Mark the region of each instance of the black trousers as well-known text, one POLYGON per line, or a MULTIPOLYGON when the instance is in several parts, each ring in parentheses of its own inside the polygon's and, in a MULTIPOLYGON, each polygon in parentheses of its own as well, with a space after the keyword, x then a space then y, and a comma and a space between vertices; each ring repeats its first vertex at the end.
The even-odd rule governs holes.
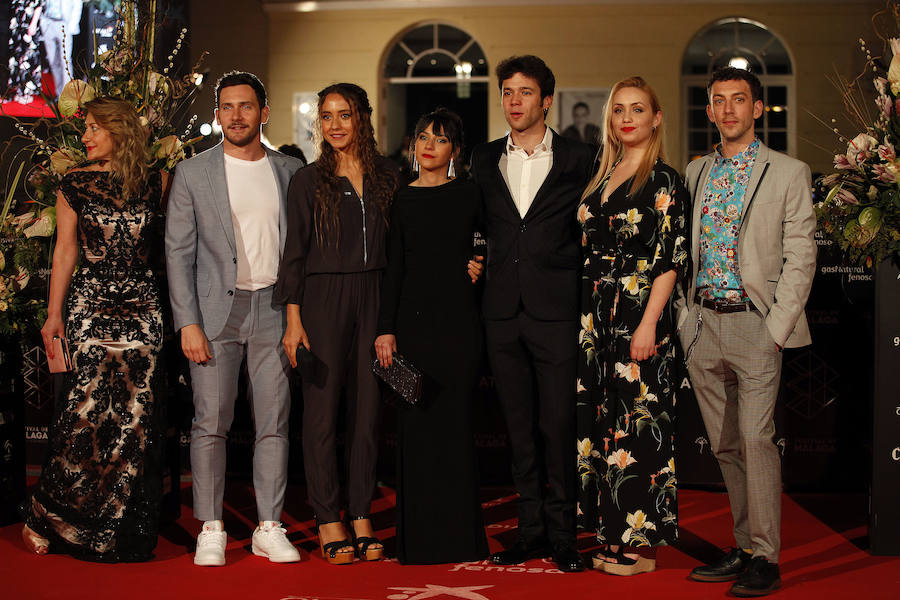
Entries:
POLYGON ((537 321, 521 309, 512 319, 485 321, 488 355, 507 423, 512 454, 512 475, 519 495, 518 508, 519 539, 528 542, 547 540, 552 544, 575 544, 576 470, 576 371, 578 321, 537 321))
POLYGON ((306 278, 301 316, 315 359, 312 373, 302 373, 303 413, 302 441, 309 502, 320 522, 339 521, 341 504, 337 462, 336 433, 341 391, 346 388, 347 431, 345 452, 348 469, 347 487, 348 509, 351 516, 368 515, 375 486, 380 398, 377 382, 371 369, 375 356, 373 347, 380 299, 380 270, 359 273, 310 275, 306 278))

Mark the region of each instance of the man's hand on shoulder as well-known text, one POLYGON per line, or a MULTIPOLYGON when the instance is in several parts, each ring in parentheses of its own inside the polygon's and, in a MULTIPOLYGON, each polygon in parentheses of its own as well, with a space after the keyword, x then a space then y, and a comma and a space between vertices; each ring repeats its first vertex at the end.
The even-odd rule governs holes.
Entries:
POLYGON ((193 362, 203 364, 212 358, 209 348, 209 344, 206 336, 200 325, 195 323, 181 328, 181 341, 182 349, 186 357, 193 362))

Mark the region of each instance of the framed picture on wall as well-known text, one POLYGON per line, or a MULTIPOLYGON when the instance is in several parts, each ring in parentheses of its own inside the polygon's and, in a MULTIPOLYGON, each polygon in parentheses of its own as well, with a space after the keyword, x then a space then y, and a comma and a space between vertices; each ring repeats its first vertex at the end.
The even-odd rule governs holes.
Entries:
POLYGON ((609 88, 566 88, 557 90, 553 105, 557 116, 557 130, 561 135, 594 145, 599 146, 605 107, 609 93, 609 88))

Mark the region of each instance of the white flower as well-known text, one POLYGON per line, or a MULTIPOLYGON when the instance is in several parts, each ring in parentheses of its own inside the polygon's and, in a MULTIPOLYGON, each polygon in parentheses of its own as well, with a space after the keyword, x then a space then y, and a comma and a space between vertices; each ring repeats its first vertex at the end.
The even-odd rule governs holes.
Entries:
POLYGON ((67 149, 61 149, 52 153, 50 157, 51 169, 59 175, 65 175, 68 171, 71 168, 77 164, 76 158, 71 150, 67 149))
POLYGON ((635 458, 632 457, 631 453, 623 449, 617 449, 606 458, 607 465, 616 466, 620 469, 624 470, 628 466, 637 462, 635 458))
POLYGON ((24 230, 24 234, 26 238, 37 237, 46 237, 52 235, 56 226, 56 207, 47 207, 42 209, 39 216, 35 222, 24 230))
POLYGON ((878 141, 873 137, 865 133, 861 133, 851 140, 848 146, 846 157, 853 168, 857 168, 872 156, 878 146, 878 141))
POLYGON ((78 109, 86 103, 94 98, 96 94, 94 89, 85 81, 73 79, 67 82, 59 96, 58 105, 60 114, 66 117, 70 117, 74 116, 78 109))
POLYGON ((632 361, 626 364, 619 362, 616 363, 615 368, 617 376, 625 378, 629 382, 633 382, 640 379, 640 368, 637 362, 632 361))

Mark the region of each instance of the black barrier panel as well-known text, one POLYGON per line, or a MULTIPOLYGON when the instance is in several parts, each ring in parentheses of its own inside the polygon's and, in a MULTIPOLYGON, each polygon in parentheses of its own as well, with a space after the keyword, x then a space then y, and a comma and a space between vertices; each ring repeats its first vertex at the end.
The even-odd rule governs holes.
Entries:
POLYGON ((25 486, 24 409, 22 402, 21 369, 21 355, 18 338, 10 336, 0 346, 0 527, 18 520, 16 506, 24 498, 25 486))
POLYGON ((873 418, 873 446, 869 533, 871 552, 880 555, 900 555, 900 394, 898 390, 897 375, 900 371, 900 272, 894 264, 884 262, 878 267, 876 289, 875 350, 875 386, 873 418))

